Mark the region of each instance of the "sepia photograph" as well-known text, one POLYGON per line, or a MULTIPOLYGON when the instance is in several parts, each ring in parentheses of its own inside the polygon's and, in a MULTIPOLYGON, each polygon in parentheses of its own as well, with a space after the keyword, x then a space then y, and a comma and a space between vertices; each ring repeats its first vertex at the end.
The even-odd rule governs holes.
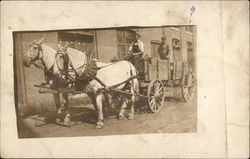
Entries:
POLYGON ((145 1, 63 1, 1 1, 1 26, 0 65, 1 69, 0 104, 0 157, 5 158, 249 158, 249 19, 249 2, 244 0, 239 1, 145 1))
POLYGON ((132 27, 123 27, 95 29, 64 30, 13 32, 15 52, 14 56, 15 88, 15 98, 18 133, 19 138, 57 137, 136 134, 151 133, 195 133, 197 129, 196 53, 196 26, 189 25, 185 26, 132 27))

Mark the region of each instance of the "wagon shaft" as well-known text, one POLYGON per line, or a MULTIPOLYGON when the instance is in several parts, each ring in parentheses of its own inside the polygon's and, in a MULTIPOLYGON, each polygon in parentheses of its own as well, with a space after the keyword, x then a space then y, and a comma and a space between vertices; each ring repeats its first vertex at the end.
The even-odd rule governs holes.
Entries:
POLYGON ((73 89, 65 89, 61 88, 57 89, 52 89, 46 86, 42 85, 33 85, 36 87, 40 88, 39 91, 39 93, 49 93, 53 94, 64 93, 68 93, 79 94, 93 92, 91 91, 77 91, 73 89))
POLYGON ((138 94, 133 94, 129 92, 124 91, 112 88, 110 90, 115 92, 118 93, 130 96, 134 95, 145 98, 151 98, 149 97, 144 95, 138 94))

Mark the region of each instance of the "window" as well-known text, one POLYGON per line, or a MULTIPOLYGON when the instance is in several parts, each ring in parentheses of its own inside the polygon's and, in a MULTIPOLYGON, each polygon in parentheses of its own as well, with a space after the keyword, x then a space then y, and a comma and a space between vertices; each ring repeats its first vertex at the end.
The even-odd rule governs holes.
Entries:
POLYGON ((193 27, 191 26, 187 26, 185 27, 187 32, 193 33, 193 27))
POLYGON ((123 59, 126 55, 129 50, 129 48, 132 42, 134 41, 135 33, 134 31, 125 29, 121 29, 123 30, 117 30, 117 34, 118 48, 118 57, 119 59, 123 59))
POLYGON ((175 62, 176 61, 180 61, 182 57, 181 56, 180 41, 179 39, 172 39, 173 53, 175 62))
POLYGON ((154 41, 156 40, 152 41, 151 42, 151 52, 153 57, 157 57, 160 58, 158 51, 159 48, 161 43, 160 41, 154 41))
POLYGON ((90 52, 94 51, 93 57, 97 57, 95 49, 95 42, 94 38, 95 38, 94 34, 92 35, 91 31, 61 31, 63 32, 58 32, 59 45, 60 44, 64 46, 68 41, 69 47, 74 48, 80 51, 85 52, 90 52))
POLYGON ((189 42, 188 40, 187 45, 187 50, 188 52, 192 52, 193 50, 193 46, 192 42, 189 42))
POLYGON ((187 45, 187 59, 188 63, 191 63, 189 64, 194 65, 193 57, 194 58, 193 46, 192 42, 189 42, 188 40, 187 45))

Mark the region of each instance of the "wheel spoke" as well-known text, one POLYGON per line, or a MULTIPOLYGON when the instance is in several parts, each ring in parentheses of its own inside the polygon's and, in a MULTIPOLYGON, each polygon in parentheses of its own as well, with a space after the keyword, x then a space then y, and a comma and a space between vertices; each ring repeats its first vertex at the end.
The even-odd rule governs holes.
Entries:
POLYGON ((152 98, 152 99, 150 102, 151 107, 154 103, 155 98, 152 98))
POLYGON ((154 97, 151 102, 152 111, 153 110, 154 110, 156 102, 154 97))
POLYGON ((159 88, 160 86, 160 83, 157 82, 155 83, 156 89, 155 88, 156 92, 159 88))
POLYGON ((193 96, 194 92, 194 88, 195 82, 194 77, 190 71, 189 73, 185 75, 185 81, 183 86, 182 87, 182 93, 183 97, 186 102, 190 100, 193 96))
POLYGON ((190 94, 187 88, 186 95, 186 97, 189 101, 190 97, 190 94))
POLYGON ((156 101, 157 103, 161 104, 161 100, 162 102, 161 98, 157 98, 156 101))
POLYGON ((159 109, 158 102, 155 102, 155 111, 159 109))
POLYGON ((191 86, 189 89, 188 87, 188 91, 191 95, 193 92, 193 90, 191 86))
POLYGON ((150 96, 154 96, 154 91, 155 93, 153 86, 150 91, 150 96))
POLYGON ((188 99, 188 95, 189 93, 187 88, 183 88, 183 94, 185 99, 188 99))
POLYGON ((155 107, 155 111, 159 109, 159 104, 160 103, 156 102, 155 107))
POLYGON ((154 113, 158 112, 161 109, 163 101, 164 101, 164 87, 161 81, 160 80, 156 80, 151 82, 148 88, 148 90, 147 94, 149 98, 148 101, 150 110, 154 113))
POLYGON ((154 96, 154 92, 152 90, 150 93, 150 96, 154 96))
POLYGON ((194 81, 194 79, 192 77, 189 82, 189 83, 193 83, 194 81))
POLYGON ((163 88, 164 87, 158 87, 160 88, 155 91, 157 91, 156 94, 160 94, 162 92, 163 88))

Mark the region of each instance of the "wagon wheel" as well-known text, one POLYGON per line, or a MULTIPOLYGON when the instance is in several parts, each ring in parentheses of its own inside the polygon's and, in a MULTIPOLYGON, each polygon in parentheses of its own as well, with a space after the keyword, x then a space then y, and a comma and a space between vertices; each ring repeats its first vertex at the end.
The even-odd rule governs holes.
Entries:
POLYGON ((188 72, 185 76, 184 83, 181 88, 182 94, 182 96, 185 102, 187 102, 191 100, 194 94, 194 77, 192 73, 190 72, 188 72))
POLYGON ((150 110, 154 113, 158 112, 160 110, 164 103, 165 96, 164 91, 164 87, 163 83, 159 80, 154 80, 153 82, 152 80, 148 87, 147 94, 148 98, 148 102, 150 110))

